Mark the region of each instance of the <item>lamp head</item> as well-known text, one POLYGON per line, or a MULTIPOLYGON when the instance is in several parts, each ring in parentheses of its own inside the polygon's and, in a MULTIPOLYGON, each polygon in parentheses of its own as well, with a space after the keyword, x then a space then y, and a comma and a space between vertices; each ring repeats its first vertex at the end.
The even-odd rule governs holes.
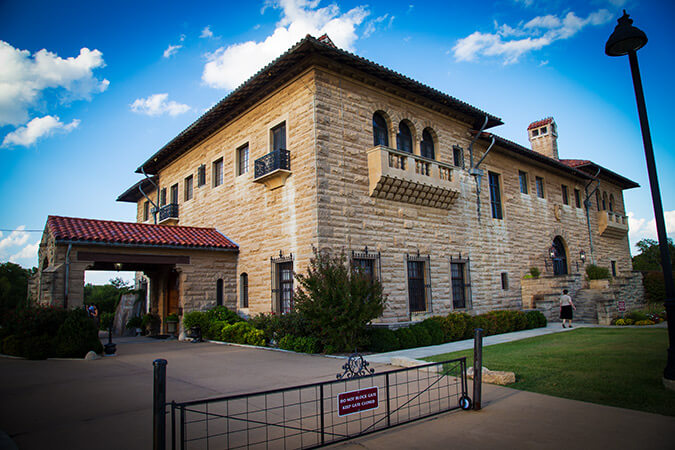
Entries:
POLYGON ((633 21, 624 9, 624 15, 617 20, 618 24, 606 43, 605 52, 608 56, 622 56, 626 55, 632 51, 637 51, 646 44, 648 40, 644 32, 636 27, 632 26, 633 21))

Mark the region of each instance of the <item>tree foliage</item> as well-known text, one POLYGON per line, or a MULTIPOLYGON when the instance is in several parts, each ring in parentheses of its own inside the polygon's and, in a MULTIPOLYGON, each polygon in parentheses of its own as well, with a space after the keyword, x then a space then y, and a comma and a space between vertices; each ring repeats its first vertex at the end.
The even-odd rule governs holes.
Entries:
MULTIPOLYGON (((656 271, 661 270, 661 258, 659 246, 657 241, 652 239, 643 239, 635 244, 640 253, 632 258, 634 270, 645 271, 656 271)), ((671 262, 675 261, 675 247, 671 238, 668 238, 668 246, 670 254, 671 262)))
POLYGON ((299 284, 295 296, 295 306, 297 311, 306 318, 313 335, 318 338, 325 349, 336 351, 350 351, 363 342, 367 324, 382 314, 386 301, 381 283, 376 280, 372 281, 361 272, 349 270, 344 253, 334 257, 329 251, 320 251, 315 250, 306 274, 295 274, 299 284))
POLYGON ((121 296, 122 295, 131 291, 130 286, 122 279, 118 277, 110 279, 108 284, 102 285, 98 285, 86 284, 84 288, 84 302, 86 305, 95 304, 99 310, 99 314, 106 313, 114 313, 121 296))
POLYGON ((28 292, 27 294, 28 278, 38 269, 25 269, 15 263, 7 262, 0 264, 0 317, 15 309, 19 306, 27 304, 28 292))

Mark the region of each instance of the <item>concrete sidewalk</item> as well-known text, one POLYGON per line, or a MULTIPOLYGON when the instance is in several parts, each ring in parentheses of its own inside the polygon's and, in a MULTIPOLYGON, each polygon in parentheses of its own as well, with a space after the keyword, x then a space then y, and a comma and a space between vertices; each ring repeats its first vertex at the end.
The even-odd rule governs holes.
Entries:
MULTIPOLYGON (((391 364, 391 357, 404 357, 414 359, 421 359, 432 356, 441 354, 470 349, 474 348, 474 339, 465 340, 452 342, 439 345, 400 350, 391 352, 368 355, 366 358, 369 362, 378 363, 391 364)), ((575 324, 573 328, 562 328, 561 323, 548 323, 546 327, 488 336, 483 338, 483 346, 487 346, 550 334, 571 331, 577 328, 602 327, 598 325, 588 324, 575 324)))

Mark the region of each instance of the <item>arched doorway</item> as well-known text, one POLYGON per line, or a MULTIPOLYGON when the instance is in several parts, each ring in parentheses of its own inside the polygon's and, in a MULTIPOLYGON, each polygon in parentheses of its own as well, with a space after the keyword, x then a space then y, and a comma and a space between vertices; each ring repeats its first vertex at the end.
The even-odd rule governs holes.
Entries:
POLYGON ((553 267, 554 275, 564 275, 568 274, 567 265, 567 260, 565 246, 563 240, 560 236, 556 236, 553 241, 553 267))

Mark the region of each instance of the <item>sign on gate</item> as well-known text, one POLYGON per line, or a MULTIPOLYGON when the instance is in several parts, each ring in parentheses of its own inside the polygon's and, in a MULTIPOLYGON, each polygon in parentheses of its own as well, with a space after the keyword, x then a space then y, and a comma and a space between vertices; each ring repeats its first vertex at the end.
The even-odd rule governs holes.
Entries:
POLYGON ((338 416, 342 417, 347 415, 378 408, 379 403, 378 396, 378 386, 364 389, 342 393, 338 394, 338 416))

